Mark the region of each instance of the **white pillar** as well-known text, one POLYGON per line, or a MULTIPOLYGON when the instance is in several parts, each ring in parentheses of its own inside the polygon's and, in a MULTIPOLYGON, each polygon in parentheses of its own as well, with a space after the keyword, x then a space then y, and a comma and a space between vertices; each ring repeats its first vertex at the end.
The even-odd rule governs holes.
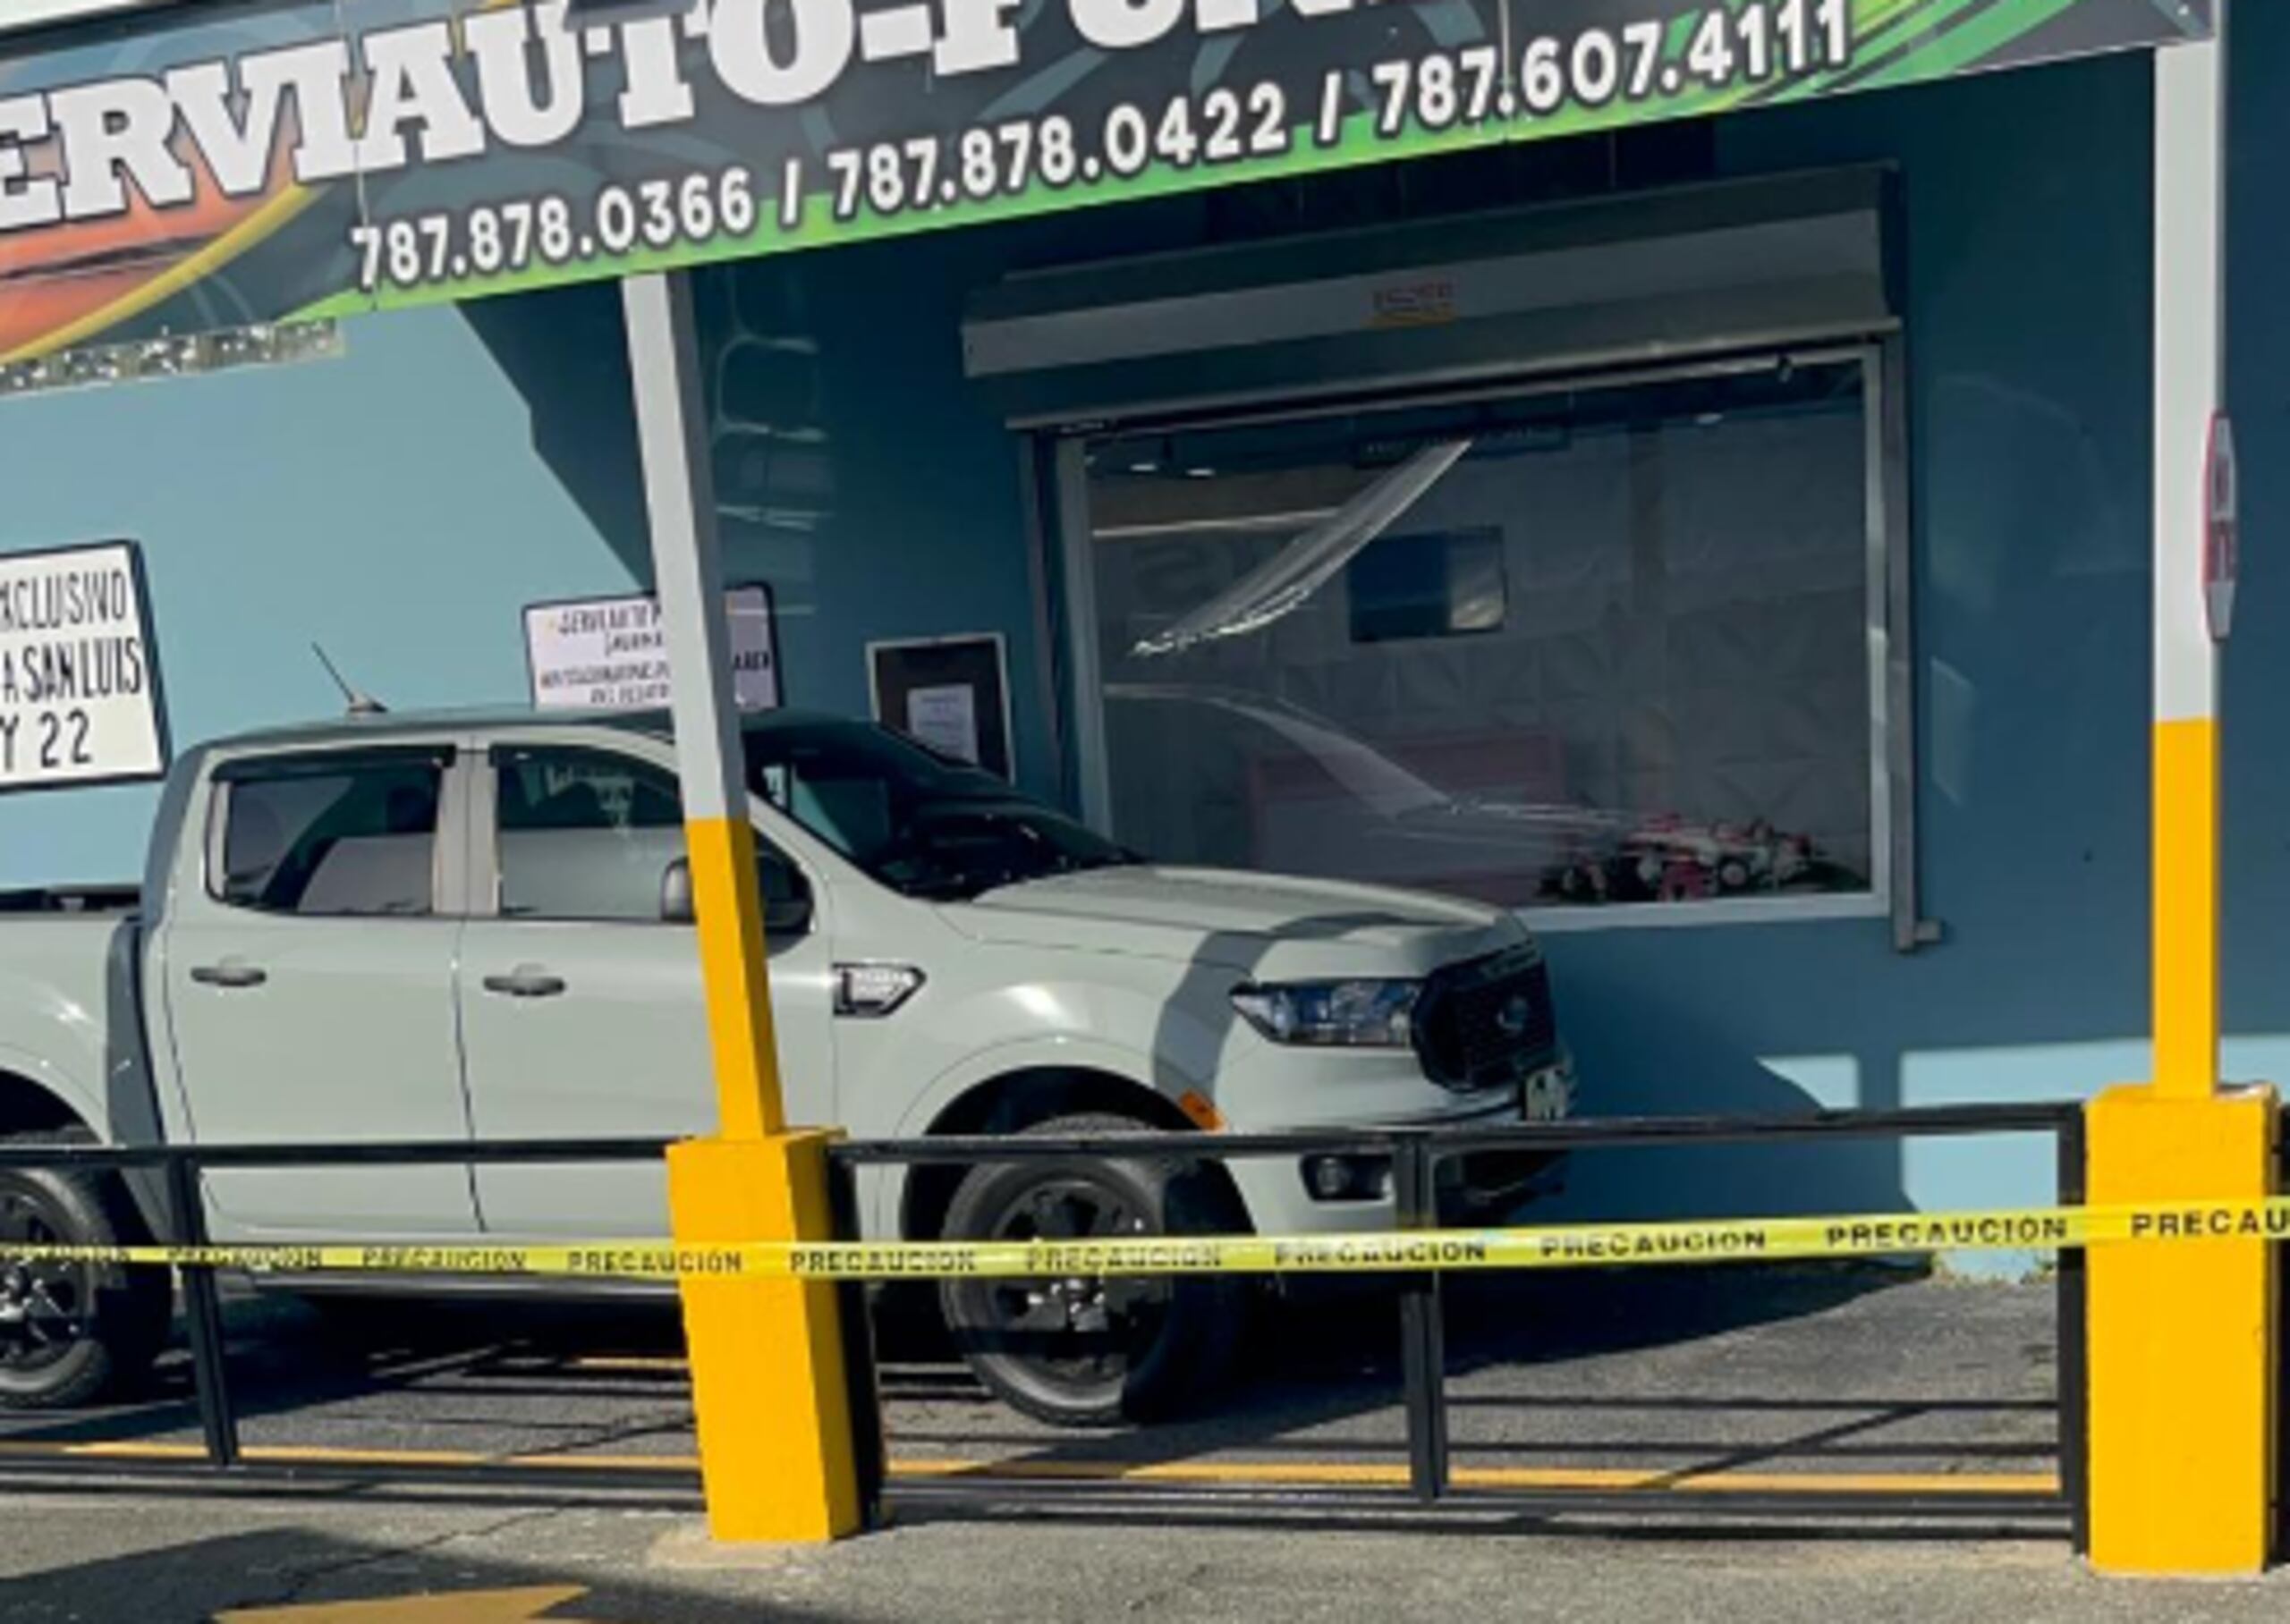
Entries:
POLYGON ((2153 567, 2152 967, 2155 1090, 2170 1098, 2209 1098, 2217 1091, 2218 1073, 2219 848, 2218 656, 2206 615, 2202 577, 2208 513, 2206 464, 2214 419, 2222 409, 2226 4, 2220 0, 2218 38, 2158 50, 2154 55, 2153 567))
POLYGON ((688 277, 684 273, 652 273, 623 279, 623 304, 651 545, 673 686, 672 709, 719 1106, 719 1131, 729 1139, 751 1139, 780 1133, 785 1125, 768 990, 752 826, 750 822, 723 578, 688 277))

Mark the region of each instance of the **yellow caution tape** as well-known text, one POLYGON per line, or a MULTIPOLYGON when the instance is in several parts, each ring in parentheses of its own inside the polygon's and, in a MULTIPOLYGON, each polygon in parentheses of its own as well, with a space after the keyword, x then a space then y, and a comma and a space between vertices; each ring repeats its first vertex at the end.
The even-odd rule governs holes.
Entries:
POLYGON ((1011 1278, 1490 1271, 1818 1259, 1964 1250, 2051 1250, 2133 1241, 2290 1240, 2290 1197, 2254 1201, 1412 1231, 1378 1231, 1335 1236, 1175 1236, 1116 1239, 903 1243, 774 1241, 681 1246, 660 1240, 592 1241, 540 1245, 318 1244, 106 1247, 0 1242, 0 1261, 54 1261, 95 1265, 233 1268, 271 1273, 445 1273, 662 1280, 679 1277, 876 1281, 906 1278, 1011 1278))

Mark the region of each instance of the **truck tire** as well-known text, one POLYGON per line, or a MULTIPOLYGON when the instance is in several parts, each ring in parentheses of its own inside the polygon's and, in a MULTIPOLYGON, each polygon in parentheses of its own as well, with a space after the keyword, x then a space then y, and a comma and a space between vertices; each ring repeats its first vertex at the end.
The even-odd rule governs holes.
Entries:
MULTIPOLYGON (((1243 1281, 1221 1276, 1090 1281, 1078 1278, 1055 1281, 946 1279, 939 1286, 947 1328, 975 1374, 998 1398, 1033 1418, 1058 1426, 1088 1427, 1161 1418, 1212 1395, 1229 1377, 1249 1302, 1243 1281)), ((974 1168, 957 1188, 942 1232, 946 1239, 1112 1239, 1153 1233, 1230 1233, 1246 1228, 1229 1188, 1205 1164, 1075 1156, 974 1168)), ((1120 1116, 1090 1114, 1058 1118, 1025 1129, 1022 1137, 1065 1138, 1152 1130, 1149 1125, 1120 1116)))
MULTIPOLYGON (((0 1410, 44 1410, 81 1406, 141 1376, 164 1346, 172 1321, 172 1289, 167 1271, 157 1267, 40 1262, 11 1256, 11 1242, 110 1246, 140 1243, 148 1237, 116 1177, 59 1170, 0 1169, 0 1410)), ((74 1132, 13 1136, 0 1142, 13 1146, 89 1141, 92 1136, 74 1132)))

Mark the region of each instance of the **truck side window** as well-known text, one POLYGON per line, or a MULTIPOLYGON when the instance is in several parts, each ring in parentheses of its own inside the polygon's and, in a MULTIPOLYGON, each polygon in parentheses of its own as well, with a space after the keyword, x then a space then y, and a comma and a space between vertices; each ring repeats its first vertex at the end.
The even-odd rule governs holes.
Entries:
POLYGON ((268 776, 259 765, 234 773, 227 786, 221 870, 213 887, 218 901, 233 906, 267 912, 310 916, 428 916, 435 910, 435 864, 441 769, 428 762, 345 762, 336 765, 294 765, 268 776))
POLYGON ((668 866, 685 851, 681 799, 673 775, 623 757, 578 749, 539 749, 495 753, 500 913, 507 918, 654 923, 660 918, 663 876, 668 866))
MULTIPOLYGON (((661 917, 663 881, 667 867, 685 852, 681 796, 673 774, 610 752, 574 749, 495 751, 499 910, 504 918, 577 921, 657 922, 661 917)), ((767 900, 804 893, 802 877, 783 855, 759 842, 759 879, 767 900)))

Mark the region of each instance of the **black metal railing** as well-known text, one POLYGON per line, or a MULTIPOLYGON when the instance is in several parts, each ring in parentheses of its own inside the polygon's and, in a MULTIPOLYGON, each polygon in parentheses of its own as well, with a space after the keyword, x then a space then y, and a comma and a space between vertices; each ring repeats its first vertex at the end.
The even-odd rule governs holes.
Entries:
MULTIPOLYGON (((671 1140, 645 1138, 331 1144, 114 1146, 72 1144, 30 1146, 0 1144, 0 1170, 55 1170, 156 1175, 164 1201, 163 1240, 193 1248, 211 1242, 198 1175, 211 1169, 301 1169, 349 1166, 561 1164, 659 1162, 671 1140)), ((204 1469, 259 1475, 244 1456, 225 1345, 216 1268, 195 1265, 180 1269, 186 1342, 204 1447, 204 1469)), ((47 1460, 10 1458, 7 1469, 89 1471, 91 1463, 64 1458, 47 1460)), ((603 1487, 657 1487, 657 1479, 599 1471, 592 1480, 603 1487)), ((376 1476, 435 1476, 435 1469, 396 1473, 378 1462, 365 1467, 376 1476)), ((488 1481, 510 1481, 537 1475, 506 1469, 488 1474, 488 1481)), ((307 1474, 289 1466, 258 1473, 293 1478, 307 1474)), ((321 1236, 287 1244, 331 1244, 341 1238, 321 1236)))
MULTIPOLYGON (((2083 1112, 2073 1102, 1820 1111, 1784 1115, 1620 1118, 1463 1129, 1398 1129, 1254 1134, 1094 1136, 1085 1138, 967 1136, 903 1141, 854 1141, 830 1147, 830 1163, 839 1169, 1007 1164, 1086 1156, 1221 1163, 1269 1157, 1390 1157, 1395 1226, 1436 1229, 1440 1164, 1452 1159, 1487 1153, 1567 1153, 1593 1148, 1764 1144, 1842 1139, 1938 1138, 2047 1132, 2057 1140, 2057 1204, 2082 1205, 2084 1197, 2083 1112)), ((1940 1497, 1913 1493, 1826 1495, 1811 1477, 1803 1493, 1724 1492, 1723 1504, 1733 1509, 1855 1510, 1890 1515, 2065 1515, 2076 1552, 2086 1549, 2087 1388, 2083 1252, 2074 1248, 2060 1253, 2056 1275, 2059 1493, 1940 1497)), ((1410 1495, 1421 1504, 1496 1499, 1588 1508, 1627 1502, 1633 1493, 1565 1489, 1456 1489, 1451 1468, 1441 1275, 1430 1272, 1396 1273, 1410 1495)), ((1696 1499, 1690 1491, 1665 1491, 1666 1501, 1696 1499)), ((960 1480, 937 1493, 964 1493, 960 1480)))
MULTIPOLYGON (((829 1150, 831 1209, 838 1239, 861 1238, 856 1173, 864 1167, 971 1167, 1080 1156, 1218 1163, 1268 1157, 1389 1157, 1396 1227, 1438 1228, 1440 1166, 1455 1158, 1488 1153, 1564 1153, 1587 1149, 2048 1133, 2056 1138, 2059 1205, 2084 1200, 2082 1111, 2071 1103, 1811 1112, 1792 1115, 1617 1119, 1452 1130, 1394 1129, 1261 1134, 971 1137, 839 1143, 829 1150)), ((214 1169, 625 1163, 660 1160, 667 1140, 629 1138, 193 1146, 0 1146, 0 1169, 55 1168, 157 1177, 171 1239, 192 1247, 209 1243, 199 1175, 214 1169)), ((2056 1273, 2059 1493, 2048 1495, 1824 1494, 1812 1476, 1803 1493, 1725 1493, 1724 1503, 1736 1511, 1865 1511, 1888 1515, 2065 1516, 2079 1552, 2085 1543, 2086 1398, 2083 1253, 2062 1251, 2056 1273)), ((1590 1510, 1633 1502, 1633 1492, 1457 1487, 1451 1469, 1442 1281, 1437 1272, 1396 1274, 1410 1497, 1423 1504, 1499 1499, 1590 1510)), ((186 1333, 204 1449, 191 1470, 271 1477, 440 1476, 436 1465, 342 1467, 250 1462, 241 1444, 214 1267, 181 1269, 186 1333)), ((841 1282, 861 1482, 871 1513, 881 1504, 886 1465, 866 1287, 841 1282)), ((581 1472, 583 1485, 659 1489, 658 1473, 618 1473, 601 1468, 581 1472)), ((5 1470, 42 1468, 118 1473, 119 1457, 41 1462, 10 1456, 5 1470)), ((1014 1492, 984 1474, 935 1484, 933 1494, 1014 1492)), ((505 1467, 484 1473, 486 1483, 564 1482, 564 1474, 505 1467)), ((1665 1503, 1695 1498, 1689 1491, 1664 1491, 1665 1503)))

